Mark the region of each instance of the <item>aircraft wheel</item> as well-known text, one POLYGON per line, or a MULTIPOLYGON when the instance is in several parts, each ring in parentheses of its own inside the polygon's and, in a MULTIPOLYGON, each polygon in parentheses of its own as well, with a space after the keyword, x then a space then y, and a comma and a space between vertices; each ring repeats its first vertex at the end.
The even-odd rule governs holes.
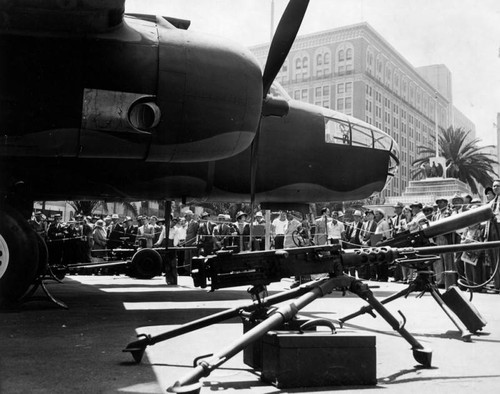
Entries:
POLYGON ((130 265, 130 269, 131 271, 130 276, 141 279, 150 279, 156 276, 161 275, 162 269, 162 259, 160 255, 156 250, 144 248, 137 251, 132 258, 130 265))
POLYGON ((5 300, 10 302, 16 301, 25 293, 36 278, 39 268, 39 247, 37 239, 37 235, 25 220, 16 212, 8 208, 0 209, 0 303, 5 300))

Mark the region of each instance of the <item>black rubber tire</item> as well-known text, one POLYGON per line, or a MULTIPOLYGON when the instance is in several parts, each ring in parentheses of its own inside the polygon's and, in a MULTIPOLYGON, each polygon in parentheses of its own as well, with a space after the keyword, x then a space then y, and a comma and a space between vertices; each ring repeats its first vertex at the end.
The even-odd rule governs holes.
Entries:
POLYGON ((130 276, 140 279, 150 279, 156 276, 161 275, 162 271, 162 259, 160 255, 156 250, 144 248, 137 251, 132 258, 130 265, 130 276))
POLYGON ((36 233, 22 216, 12 209, 5 207, 0 209, 0 254, 0 296, 0 304, 5 301, 14 302, 18 300, 28 289, 35 279, 39 270, 39 246, 36 233))

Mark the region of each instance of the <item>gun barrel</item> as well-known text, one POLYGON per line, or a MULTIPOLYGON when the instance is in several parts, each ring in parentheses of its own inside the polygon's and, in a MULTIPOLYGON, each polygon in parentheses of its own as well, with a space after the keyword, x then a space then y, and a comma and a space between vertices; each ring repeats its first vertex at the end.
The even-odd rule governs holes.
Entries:
MULTIPOLYGON (((415 252, 422 255, 429 254, 433 255, 438 254, 469 251, 478 250, 484 250, 491 249, 500 248, 500 241, 491 241, 487 242, 478 242, 458 244, 443 245, 437 246, 422 247, 414 248, 415 252)), ((398 254, 402 253, 398 250, 398 254)), ((400 249, 404 251, 404 248, 400 249)))
POLYGON ((446 218, 432 223, 421 231, 426 238, 431 238, 439 235, 443 235, 484 221, 490 220, 493 216, 493 212, 490 205, 488 204, 478 208, 469 210, 463 213, 446 218))

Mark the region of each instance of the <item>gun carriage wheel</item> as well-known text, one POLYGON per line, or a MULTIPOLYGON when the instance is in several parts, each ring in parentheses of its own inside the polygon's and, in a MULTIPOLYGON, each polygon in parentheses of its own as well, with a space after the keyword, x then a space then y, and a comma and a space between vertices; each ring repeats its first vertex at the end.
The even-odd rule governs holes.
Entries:
POLYGON ((132 258, 130 265, 130 276, 140 279, 150 279, 156 276, 161 274, 162 270, 162 258, 156 250, 144 248, 137 251, 132 258))

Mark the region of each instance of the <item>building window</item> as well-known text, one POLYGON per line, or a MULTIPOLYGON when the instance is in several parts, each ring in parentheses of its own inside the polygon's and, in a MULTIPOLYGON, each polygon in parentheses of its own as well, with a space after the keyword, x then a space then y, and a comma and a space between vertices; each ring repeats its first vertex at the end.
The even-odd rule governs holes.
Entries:
POLYGON ((309 58, 307 57, 303 57, 302 62, 302 70, 303 78, 308 78, 309 76, 309 58))
POLYGON ((345 85, 345 92, 348 93, 352 93, 352 82, 346 82, 345 85))
POLYGON ((339 83, 341 84, 337 84, 337 93, 339 94, 343 94, 345 91, 345 84, 343 83, 339 83))
POLYGON ((337 110, 339 111, 343 111, 344 109, 344 99, 337 99, 337 110))
POLYGON ((315 62, 314 63, 314 75, 320 78, 324 76, 330 75, 331 71, 330 59, 331 59, 330 49, 325 46, 323 47, 319 47, 316 51, 314 55, 315 62))
POLYGON ((352 98, 350 97, 346 97, 345 100, 345 109, 347 110, 352 108, 352 98))
POLYGON ((366 72, 369 74, 373 74, 373 54, 370 46, 368 49, 367 47, 366 58, 366 72))
POLYGON ((340 75, 346 72, 352 73, 353 69, 353 45, 347 42, 345 42, 340 44, 337 48, 336 57, 338 60, 336 64, 336 72, 340 75))

